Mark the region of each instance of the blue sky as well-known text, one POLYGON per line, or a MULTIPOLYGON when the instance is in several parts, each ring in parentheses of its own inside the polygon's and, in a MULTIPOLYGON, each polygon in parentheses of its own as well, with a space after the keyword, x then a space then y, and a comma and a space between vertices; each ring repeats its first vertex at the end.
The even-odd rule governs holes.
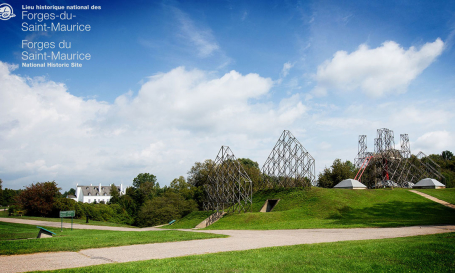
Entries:
POLYGON ((0 175, 4 187, 19 188, 35 182, 54 180, 65 190, 78 184, 112 183, 129 185, 139 172, 155 173, 161 185, 169 184, 172 179, 185 174, 195 162, 215 157, 221 145, 229 145, 237 157, 250 157, 262 166, 283 129, 289 129, 316 159, 316 175, 337 158, 352 161, 357 152, 357 138, 359 134, 368 134, 368 144, 371 151, 377 129, 386 127, 395 131, 395 142, 399 145, 399 134, 409 133, 412 153, 439 153, 445 150, 455 151, 454 121, 455 55, 453 40, 455 33, 455 1, 383 1, 376 3, 369 1, 180 1, 92 1, 86 4, 102 6, 98 11, 73 11, 78 17, 70 22, 91 25, 91 32, 63 32, 28 33, 21 30, 21 23, 30 21, 21 19, 22 5, 85 5, 79 1, 48 1, 10 1, 16 17, 0 22, 1 41, 0 67, 0 175), (79 68, 22 68, 22 40, 37 42, 70 41, 73 47, 66 52, 88 52, 93 57, 79 68))

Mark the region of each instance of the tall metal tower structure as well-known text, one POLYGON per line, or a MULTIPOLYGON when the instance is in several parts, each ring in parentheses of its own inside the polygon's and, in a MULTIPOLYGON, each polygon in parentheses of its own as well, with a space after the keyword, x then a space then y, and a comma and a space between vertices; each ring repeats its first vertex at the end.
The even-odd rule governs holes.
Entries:
POLYGON ((374 153, 367 152, 366 135, 359 135, 358 153, 355 161, 356 167, 363 169, 359 173, 364 173, 366 168, 371 169, 370 174, 372 181, 367 181, 368 187, 375 187, 383 185, 392 186, 408 187, 423 178, 430 177, 445 181, 445 178, 441 175, 439 166, 427 156, 421 152, 416 156, 411 155, 410 143, 408 134, 400 134, 400 150, 395 149, 394 132, 386 128, 377 129, 377 135, 374 141, 374 153))
POLYGON ((206 196, 206 200, 204 203, 204 210, 211 210, 231 212, 242 212, 251 211, 252 207, 252 182, 240 163, 228 146, 222 146, 215 160, 215 163, 208 176, 208 182, 205 186, 206 196))
POLYGON ((279 187, 291 188, 294 187, 308 187, 316 180, 315 171, 315 160, 297 139, 292 134, 289 130, 284 130, 263 166, 262 169, 263 177, 263 181, 259 188, 264 189, 279 187))

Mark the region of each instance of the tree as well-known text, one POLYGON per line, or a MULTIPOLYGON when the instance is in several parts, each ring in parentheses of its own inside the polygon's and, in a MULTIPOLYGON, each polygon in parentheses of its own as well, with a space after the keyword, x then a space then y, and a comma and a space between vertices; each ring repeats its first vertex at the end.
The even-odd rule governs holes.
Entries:
POLYGON ((197 209, 197 203, 193 200, 187 200, 181 195, 177 193, 170 191, 166 191, 163 196, 155 198, 152 200, 147 200, 141 208, 138 214, 137 221, 138 226, 151 226, 159 224, 163 224, 180 218, 197 209))
POLYGON ((136 189, 140 188, 141 185, 145 183, 151 183, 153 187, 154 186, 157 180, 155 175, 147 173, 140 173, 137 177, 133 179, 133 187, 137 188, 136 189))
POLYGON ((51 214, 54 203, 54 199, 61 196, 56 181, 50 182, 39 182, 35 184, 32 184, 24 189, 17 198, 17 202, 20 207, 26 210, 26 215, 35 216, 48 216, 51 214))
POLYGON ((188 173, 187 182, 196 187, 201 187, 207 183, 208 177, 210 170, 214 167, 215 163, 212 160, 208 159, 210 160, 205 160, 203 163, 197 162, 191 168, 189 172, 188 173))
POLYGON ((447 150, 445 151, 443 151, 441 155, 444 160, 452 160, 453 156, 453 153, 447 150))
POLYGON ((172 190, 177 193, 181 194, 186 200, 193 199, 194 188, 196 188, 190 184, 186 182, 185 178, 182 176, 178 177, 180 178, 175 178, 170 184, 170 190, 172 190))
POLYGON ((120 202, 119 201, 120 196, 119 191, 117 187, 117 186, 114 185, 116 184, 112 184, 110 190, 110 194, 111 198, 109 202, 112 204, 116 204, 120 202))
POLYGON ((2 196, 3 194, 3 201, 1 205, 3 206, 7 206, 11 205, 16 202, 16 196, 20 194, 23 191, 21 190, 16 190, 5 188, 3 191, 2 196))
POLYGON ((133 217, 137 215, 137 209, 138 207, 134 199, 134 197, 136 192, 135 188, 131 187, 127 187, 126 189, 126 193, 123 195, 119 197, 119 203, 124 210, 131 216, 133 216, 133 217))
POLYGON ((340 159, 335 159, 331 167, 329 168, 325 167, 322 173, 318 174, 318 186, 320 187, 331 188, 341 181, 350 178, 354 178, 356 174, 356 169, 354 165, 349 161, 342 162, 340 159))
POLYGON ((65 191, 62 196, 66 198, 67 197, 70 195, 74 195, 73 196, 76 194, 76 190, 74 188, 70 188, 70 189, 69 191, 65 191))
POLYGON ((261 184, 263 177, 258 163, 247 158, 239 158, 238 160, 251 180, 253 184, 253 192, 257 191, 258 189, 257 187, 261 184))
POLYGON ((211 170, 215 167, 215 162, 209 159, 202 162, 195 162, 195 163, 188 172, 187 182, 193 186, 193 199, 197 202, 199 209, 203 209, 203 204, 205 197, 205 193, 204 186, 208 181, 208 177, 211 170))

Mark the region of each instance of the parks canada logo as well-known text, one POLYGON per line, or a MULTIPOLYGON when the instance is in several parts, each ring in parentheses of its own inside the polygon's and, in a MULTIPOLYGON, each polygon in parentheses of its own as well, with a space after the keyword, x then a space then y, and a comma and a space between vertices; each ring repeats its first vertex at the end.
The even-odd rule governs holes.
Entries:
POLYGON ((13 8, 9 4, 5 3, 1 4, 0 5, 0 20, 8 20, 16 16, 13 12, 13 8))

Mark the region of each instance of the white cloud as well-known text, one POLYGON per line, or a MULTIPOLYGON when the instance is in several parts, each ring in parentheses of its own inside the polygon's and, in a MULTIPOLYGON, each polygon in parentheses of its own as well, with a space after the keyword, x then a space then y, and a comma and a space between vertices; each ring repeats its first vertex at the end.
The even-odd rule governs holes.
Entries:
POLYGON ((453 136, 450 132, 444 131, 434 131, 426 133, 421 136, 412 144, 415 148, 413 153, 417 154, 419 150, 428 155, 433 153, 440 154, 442 151, 450 149, 450 147, 453 147, 453 141, 455 140, 453 136))
POLYGON ((211 30, 207 28, 203 29, 196 26, 193 20, 191 20, 187 14, 176 8, 174 8, 174 12, 180 24, 181 34, 193 44, 197 49, 199 56, 203 58, 210 56, 216 51, 218 51, 220 48, 213 35, 211 30))
POLYGON ((284 99, 277 104, 263 101, 273 86, 273 80, 254 74, 242 75, 235 70, 215 78, 212 73, 178 67, 168 72, 155 75, 145 81, 136 95, 130 91, 120 96, 112 103, 84 99, 70 94, 65 85, 42 78, 28 79, 12 73, 10 66, 0 61, 0 174, 5 186, 19 188, 32 182, 54 180, 66 190, 77 183, 120 183, 129 184, 139 172, 155 173, 161 185, 169 183, 174 178, 185 174, 195 162, 215 157, 220 145, 230 145, 237 157, 249 157, 258 161, 264 160, 283 129, 289 129, 306 114, 307 108, 302 102, 298 94, 284 99))
POLYGON ((282 78, 286 77, 289 73, 290 69, 295 65, 290 63, 291 62, 286 62, 283 66, 281 73, 282 78))
POLYGON ((444 42, 438 38, 434 42, 425 44, 418 50, 414 47, 410 47, 407 51, 394 41, 389 41, 385 42, 378 48, 371 49, 365 44, 360 45, 357 51, 350 53, 343 51, 336 52, 331 60, 326 61, 318 67, 317 73, 315 77, 317 84, 313 91, 313 95, 318 96, 322 96, 326 95, 328 89, 333 89, 347 91, 360 89, 364 93, 372 97, 379 97, 392 92, 399 93, 405 92, 409 83, 413 80, 441 54, 444 48, 444 42))

